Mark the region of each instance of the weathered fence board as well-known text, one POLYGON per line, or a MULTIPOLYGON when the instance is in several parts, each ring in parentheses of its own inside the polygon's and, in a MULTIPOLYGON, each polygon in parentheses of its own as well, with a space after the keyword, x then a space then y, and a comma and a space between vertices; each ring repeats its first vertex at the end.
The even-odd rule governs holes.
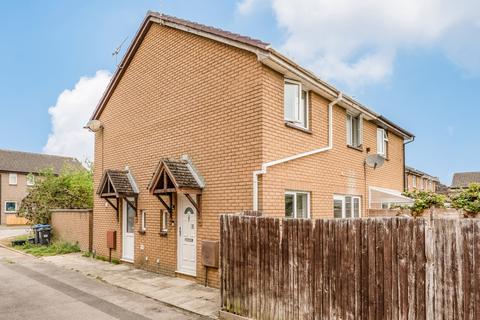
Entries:
POLYGON ((306 220, 284 219, 249 216, 223 215, 221 219, 221 247, 220 251, 221 267, 221 303, 224 310, 254 319, 395 319, 480 319, 480 227, 480 221, 476 219, 457 220, 393 218, 306 220))

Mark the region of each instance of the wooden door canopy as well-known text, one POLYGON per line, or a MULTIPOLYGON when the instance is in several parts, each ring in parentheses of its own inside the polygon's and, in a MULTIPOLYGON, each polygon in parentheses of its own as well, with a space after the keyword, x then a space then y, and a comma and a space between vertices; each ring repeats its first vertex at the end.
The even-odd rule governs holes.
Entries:
POLYGON ((150 193, 157 196, 164 207, 171 213, 173 210, 173 205, 171 199, 171 193, 184 193, 197 211, 200 218, 201 211, 201 196, 203 187, 198 176, 193 167, 187 160, 182 160, 162 159, 157 166, 152 178, 149 188, 150 193), (161 197, 161 195, 170 195, 170 201, 169 206, 161 197), (196 196, 196 201, 192 198, 192 194, 196 196))
POLYGON ((117 221, 119 217, 119 199, 125 199, 136 211, 137 209, 138 188, 129 170, 117 170, 107 169, 104 173, 97 193, 100 197, 106 200, 117 212, 117 221), (128 198, 134 198, 133 202, 128 198))

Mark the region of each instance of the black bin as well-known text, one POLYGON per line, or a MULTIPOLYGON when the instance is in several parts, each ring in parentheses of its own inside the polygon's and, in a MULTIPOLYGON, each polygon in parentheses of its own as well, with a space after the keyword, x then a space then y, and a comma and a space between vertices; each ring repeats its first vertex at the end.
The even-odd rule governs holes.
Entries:
POLYGON ((34 233, 34 242, 35 244, 39 244, 41 243, 40 234, 39 230, 45 226, 42 224, 37 224, 32 226, 32 229, 34 233))
POLYGON ((42 245, 49 245, 51 241, 51 226, 49 225, 44 225, 44 226, 38 229, 39 236, 40 242, 38 242, 42 245))

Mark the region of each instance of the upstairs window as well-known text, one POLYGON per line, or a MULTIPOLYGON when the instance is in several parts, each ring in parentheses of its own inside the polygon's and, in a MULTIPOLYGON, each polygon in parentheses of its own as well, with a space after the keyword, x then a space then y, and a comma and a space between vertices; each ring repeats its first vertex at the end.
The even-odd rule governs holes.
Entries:
POLYGON ((382 128, 377 128, 377 154, 378 154, 384 157, 387 157, 388 145, 388 135, 386 130, 382 128))
POLYGON ((346 124, 347 132, 347 145, 357 148, 361 146, 363 142, 362 143, 363 121, 361 115, 358 116, 354 116, 350 114, 347 114, 347 120, 346 124))
POLYGON ((288 218, 309 218, 310 214, 309 200, 310 194, 307 192, 301 192, 289 191, 285 193, 285 216, 288 218))
POLYGON ((9 176, 9 185, 17 185, 17 174, 15 173, 10 173, 9 176))
POLYGON ((302 85, 300 83, 289 80, 285 81, 284 92, 284 117, 285 121, 289 122, 297 126, 307 129, 308 127, 308 92, 302 89, 302 85))
POLYGON ((32 174, 28 174, 26 180, 27 186, 34 186, 35 184, 35 176, 32 174))

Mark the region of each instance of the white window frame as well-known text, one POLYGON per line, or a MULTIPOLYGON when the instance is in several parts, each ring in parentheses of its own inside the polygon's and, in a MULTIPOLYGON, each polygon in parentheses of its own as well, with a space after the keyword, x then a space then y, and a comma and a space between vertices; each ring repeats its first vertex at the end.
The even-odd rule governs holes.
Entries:
POLYGON ((18 178, 17 173, 9 173, 9 185, 17 185, 18 181, 18 178))
POLYGON ((387 129, 386 130, 382 128, 377 128, 377 154, 382 156, 386 158, 388 153, 388 142, 389 142, 387 129))
POLYGON ((293 217, 290 218, 294 219, 298 219, 297 206, 297 195, 301 194, 302 195, 306 195, 307 197, 307 217, 303 219, 310 219, 311 215, 310 210, 310 192, 302 191, 286 191, 284 195, 284 202, 285 200, 285 196, 288 195, 293 195, 293 217))
POLYGON ((363 145, 363 117, 361 114, 357 115, 347 112, 346 119, 346 127, 347 141, 347 145, 354 147, 359 148, 363 145), (356 134, 357 132, 358 137, 357 138, 358 142, 355 146, 354 142, 354 138, 353 123, 354 121, 358 121, 357 130, 356 134))
POLYGON ((295 108, 294 113, 294 120, 287 117, 286 107, 286 103, 284 99, 284 120, 300 128, 305 129, 309 129, 309 91, 304 89, 302 83, 294 80, 285 79, 284 84, 284 91, 285 93, 285 88, 287 84, 296 85, 298 86, 298 90, 295 108), (303 116, 305 120, 305 124, 303 124, 302 116, 301 112, 302 104, 304 108, 303 116), (302 96, 305 91, 305 100, 302 96))
POLYGON ((141 213, 141 224, 140 229, 143 233, 144 232, 146 231, 146 210, 142 210, 141 213))
POLYGON ((414 175, 412 179, 413 187, 413 188, 417 188, 417 177, 415 176, 414 175))
POLYGON ((341 218, 356 218, 358 217, 354 217, 354 199, 358 199, 359 205, 359 211, 358 218, 362 218, 362 201, 361 196, 353 195, 345 195, 335 194, 333 198, 333 201, 338 200, 342 201, 342 214, 341 218), (351 198, 351 210, 350 215, 351 216, 347 217, 346 210, 346 200, 347 196, 351 198))
POLYGON ((35 176, 32 174, 30 174, 26 176, 26 182, 27 186, 34 186, 35 184, 35 176))
POLYGON ((16 213, 18 210, 18 205, 17 201, 5 201, 4 205, 4 209, 5 213, 16 213), (15 203, 15 209, 14 211, 8 210, 7 209, 7 203, 15 203))
POLYGON ((168 232, 168 226, 169 216, 169 212, 166 210, 162 210, 161 213, 161 232, 164 233, 168 232))

